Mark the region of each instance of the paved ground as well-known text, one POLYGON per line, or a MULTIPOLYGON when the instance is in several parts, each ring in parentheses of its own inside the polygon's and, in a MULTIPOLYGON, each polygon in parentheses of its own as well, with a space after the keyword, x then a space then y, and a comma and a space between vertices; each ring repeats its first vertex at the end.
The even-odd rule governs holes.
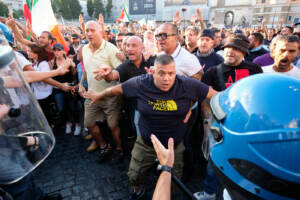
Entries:
MULTIPOLYGON (((56 145, 52 153, 41 166, 40 165, 34 174, 36 182, 41 186, 46 193, 59 192, 67 200, 88 200, 92 199, 99 200, 107 200, 128 199, 132 190, 130 183, 126 174, 129 162, 129 155, 122 164, 113 165, 109 162, 102 164, 97 164, 97 153, 87 153, 85 150, 89 144, 89 142, 84 140, 83 136, 65 135, 61 129, 55 133, 56 139, 56 145)), ((155 181, 155 173, 152 173, 150 178, 146 181, 148 186, 147 189, 147 193, 143 199, 151 199, 152 194, 155 181)), ((201 178, 194 178, 186 183, 186 184, 193 192, 201 189, 201 178)), ((176 199, 186 199, 184 194, 179 194, 176 199)))

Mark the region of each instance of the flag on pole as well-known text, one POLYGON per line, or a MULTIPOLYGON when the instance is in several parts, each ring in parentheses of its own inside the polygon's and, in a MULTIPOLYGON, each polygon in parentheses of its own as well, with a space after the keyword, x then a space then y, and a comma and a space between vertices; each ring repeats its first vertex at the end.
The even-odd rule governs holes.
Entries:
POLYGON ((120 16, 116 21, 119 23, 123 23, 128 22, 130 21, 129 16, 127 11, 126 6, 124 3, 122 6, 122 10, 120 16))
POLYGON ((43 31, 47 31, 51 32, 54 37, 56 38, 57 42, 61 43, 64 47, 64 49, 67 53, 69 50, 69 48, 67 44, 59 30, 57 21, 54 15, 51 4, 51 0, 24 0, 24 16, 31 20, 32 29, 35 34, 40 35, 43 31), (26 11, 26 16, 25 14, 26 11))
POLYGON ((24 16, 26 20, 27 21, 31 24, 32 23, 31 14, 32 3, 31 0, 23 0, 24 12, 24 16))

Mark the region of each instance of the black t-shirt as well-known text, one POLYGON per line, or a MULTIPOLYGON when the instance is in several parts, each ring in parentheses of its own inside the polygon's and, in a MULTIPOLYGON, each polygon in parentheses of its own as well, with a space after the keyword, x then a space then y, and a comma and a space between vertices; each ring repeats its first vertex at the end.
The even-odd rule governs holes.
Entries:
POLYGON ((222 80, 220 80, 218 71, 217 66, 212 67, 205 72, 202 78, 202 82, 206 83, 208 85, 212 86, 214 90, 220 91, 225 90, 223 89, 227 88, 237 81, 250 75, 261 73, 263 72, 260 66, 256 64, 248 62, 242 61, 238 66, 232 67, 234 66, 229 66, 223 63, 221 69, 224 82, 222 84, 222 80))
POLYGON ((150 135, 155 134, 165 147, 167 147, 168 139, 170 137, 174 138, 175 145, 179 144, 185 136, 187 125, 183 121, 190 107, 191 101, 202 101, 206 98, 209 89, 208 86, 194 79, 177 75, 174 84, 171 89, 167 92, 162 91, 155 86, 153 76, 148 74, 145 74, 131 79, 123 83, 122 84, 123 93, 126 98, 134 98, 137 102, 137 110, 140 116, 137 122, 137 127, 145 143, 151 146, 150 135))
POLYGON ((152 66, 154 66, 154 62, 156 57, 151 57, 146 61, 143 56, 143 58, 142 61, 138 69, 129 59, 125 60, 122 64, 117 67, 116 70, 117 71, 119 72, 119 76, 120 80, 121 83, 126 81, 131 78, 137 76, 144 74, 146 74, 146 70, 144 69, 145 67, 149 68, 152 66))
MULTIPOLYGON (((53 77, 53 79, 61 83, 66 83, 64 82, 71 83, 74 81, 74 77, 71 70, 70 71, 63 75, 61 75, 53 77)), ((56 59, 54 57, 54 61, 53 68, 54 70, 57 69, 56 59)))

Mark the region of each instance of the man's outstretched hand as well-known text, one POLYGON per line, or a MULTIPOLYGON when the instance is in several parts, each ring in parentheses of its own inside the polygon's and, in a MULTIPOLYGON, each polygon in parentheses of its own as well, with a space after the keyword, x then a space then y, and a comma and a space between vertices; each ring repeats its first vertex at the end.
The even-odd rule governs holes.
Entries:
POLYGON ((155 150, 158 158, 161 165, 165 165, 171 167, 173 167, 174 161, 174 142, 173 138, 169 138, 168 143, 168 149, 165 148, 157 138, 156 136, 152 134, 151 136, 151 140, 153 144, 155 150))

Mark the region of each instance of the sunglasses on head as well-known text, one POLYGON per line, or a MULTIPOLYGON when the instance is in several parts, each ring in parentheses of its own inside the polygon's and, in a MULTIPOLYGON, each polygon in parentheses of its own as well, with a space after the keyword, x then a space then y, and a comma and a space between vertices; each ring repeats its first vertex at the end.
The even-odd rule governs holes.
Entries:
POLYGON ((177 34, 171 34, 163 33, 159 33, 161 34, 156 34, 155 37, 157 40, 160 39, 165 40, 170 36, 174 36, 177 34))

